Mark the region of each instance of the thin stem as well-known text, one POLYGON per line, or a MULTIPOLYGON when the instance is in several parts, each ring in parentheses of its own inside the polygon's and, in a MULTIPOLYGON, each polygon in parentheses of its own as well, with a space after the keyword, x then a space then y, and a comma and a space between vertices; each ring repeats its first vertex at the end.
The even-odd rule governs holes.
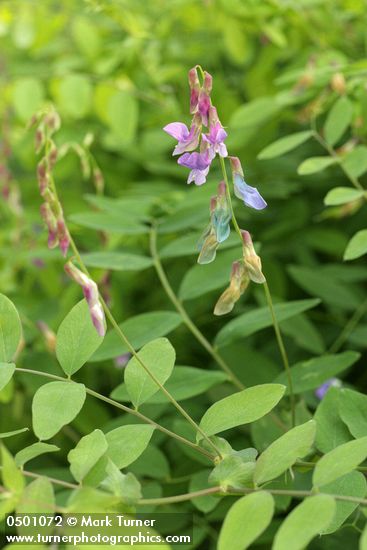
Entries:
POLYGON ((264 284, 264 289, 266 297, 270 311, 278 345, 282 358, 287 378, 290 396, 291 407, 292 425, 294 427, 296 422, 295 415, 295 399, 292 380, 291 371, 287 354, 283 340, 278 322, 276 318, 275 312, 270 291, 266 280, 264 284))
MULTIPOLYGON (((295 426, 295 401, 289 363, 288 358, 277 319, 275 313, 269 288, 266 281, 263 283, 267 301, 271 315, 277 341, 281 356, 283 360, 284 366, 287 376, 290 395, 291 406, 292 426, 295 426)), ((242 234, 235 215, 232 202, 227 173, 223 157, 219 157, 223 175, 226 184, 228 201, 229 203, 232 217, 232 221, 236 231, 240 239, 241 243, 243 243, 242 234)))
MULTIPOLYGON (((25 470, 21 470, 22 474, 27 477, 39 479, 37 478, 45 478, 52 483, 58 485, 62 486, 69 489, 78 489, 79 487, 78 485, 68 482, 51 477, 44 475, 35 473, 25 470)), ((2 470, 4 466, 0 466, 0 470, 2 470)))
POLYGON ((157 233, 156 228, 153 224, 150 234, 150 248, 151 254, 156 271, 164 290, 174 306, 181 316, 184 323, 191 332, 227 375, 234 386, 241 390, 245 388, 241 381, 236 376, 228 365, 201 332, 189 316, 181 301, 177 297, 168 280, 160 259, 157 248, 157 233))
MULTIPOLYGON (((86 387, 86 393, 119 409, 140 419, 144 422, 153 426, 160 431, 184 444, 193 448, 211 460, 214 460, 214 456, 209 453, 204 449, 187 439, 167 429, 144 415, 138 411, 130 408, 91 389, 86 387)), ((30 369, 21 368, 17 367, 15 370, 19 372, 45 377, 51 379, 65 382, 66 381, 70 382, 70 379, 47 373, 30 369)))
MULTIPOLYGON (((221 459, 221 453, 217 447, 200 427, 174 398, 166 388, 161 383, 142 360, 122 330, 119 326, 112 313, 101 294, 100 295, 100 300, 106 315, 112 325, 120 338, 143 369, 159 388, 160 390, 180 413, 213 449, 221 459)), ((89 272, 83 261, 73 238, 67 226, 66 227, 70 241, 70 245, 79 264, 83 272, 90 277, 89 272)), ((58 195, 55 183, 51 173, 50 182, 57 201, 61 205, 58 195)))
POLYGON ((367 300, 365 300, 356 310, 352 316, 348 321, 345 326, 329 349, 329 353, 336 353, 341 347, 358 324, 367 310, 367 300))
POLYGON ((337 500, 356 503, 362 505, 367 505, 367 499, 364 499, 356 497, 317 492, 302 490, 261 489, 253 489, 249 488, 239 489, 230 488, 226 491, 222 491, 221 487, 217 486, 194 492, 191 492, 179 495, 159 498, 147 499, 141 499, 137 504, 144 505, 150 504, 158 505, 162 505, 186 501, 200 496, 204 496, 216 494, 219 496, 231 496, 243 494, 249 494, 263 490, 273 495, 285 496, 289 496, 300 499, 322 494, 327 494, 337 500))
POLYGON ((316 128, 315 120, 313 120, 311 124, 313 132, 313 135, 316 140, 329 154, 333 158, 337 161, 340 167, 346 176, 356 189, 364 191, 365 190, 361 183, 359 182, 358 178, 355 177, 347 171, 333 147, 328 144, 319 133, 316 128))

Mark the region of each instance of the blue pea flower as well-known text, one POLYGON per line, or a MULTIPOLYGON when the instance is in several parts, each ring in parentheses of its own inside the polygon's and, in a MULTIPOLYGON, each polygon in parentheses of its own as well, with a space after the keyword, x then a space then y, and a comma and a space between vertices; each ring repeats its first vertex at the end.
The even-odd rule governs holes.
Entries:
POLYGON ((267 204, 266 202, 256 188, 250 186, 244 181, 244 177, 242 167, 240 161, 237 157, 229 157, 231 165, 234 187, 234 191, 236 196, 243 201, 246 206, 259 210, 266 208, 267 204))

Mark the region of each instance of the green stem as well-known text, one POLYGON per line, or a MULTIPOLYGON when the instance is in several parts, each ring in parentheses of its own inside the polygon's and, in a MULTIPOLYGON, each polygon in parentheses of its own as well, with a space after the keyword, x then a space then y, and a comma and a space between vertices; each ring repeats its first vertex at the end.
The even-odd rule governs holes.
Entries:
POLYGON ((280 351, 284 366, 287 378, 290 396, 291 407, 292 425, 294 427, 296 422, 295 415, 295 397, 294 393, 290 367, 288 357, 283 340, 278 322, 276 318, 275 312, 270 291, 266 280, 264 284, 264 289, 270 312, 271 313, 272 321, 278 345, 280 351))
MULTIPOLYGON (((270 312, 279 349, 287 376, 290 395, 291 406, 292 426, 295 426, 295 401, 289 363, 288 358, 277 319, 275 313, 269 288, 267 283, 265 280, 264 287, 265 293, 270 312)), ((224 159, 219 156, 223 175, 226 185, 227 191, 227 195, 232 217, 232 221, 236 231, 242 243, 243 243, 242 234, 235 215, 232 202, 231 195, 229 188, 229 183, 224 159)))
MULTIPOLYGON (((352 175, 347 171, 336 152, 323 138, 316 129, 316 124, 314 119, 311 123, 313 134, 314 139, 328 152, 331 157, 335 159, 346 176, 356 189, 364 191, 364 188, 357 178, 352 175)), ((365 197, 366 201, 367 199, 366 195, 365 197)))
POLYGON ((150 234, 150 249, 155 269, 165 292, 180 315, 183 321, 189 330, 228 376, 233 385, 241 390, 245 387, 242 383, 236 376, 228 365, 205 337, 191 319, 181 302, 177 297, 168 280, 160 259, 157 249, 157 233, 156 228, 153 224, 150 234))
POLYGON ((365 300, 356 310, 352 316, 348 321, 345 326, 329 349, 329 353, 336 353, 341 347, 347 339, 367 311, 367 300, 365 300))
MULTIPOLYGON (((194 449, 213 461, 215 457, 213 456, 204 449, 187 439, 167 429, 144 415, 138 411, 130 408, 93 390, 86 387, 86 393, 119 409, 138 418, 144 422, 153 426, 163 433, 194 449)), ((66 382, 65 381, 71 382, 70 378, 64 378, 59 376, 30 369, 21 368, 17 367, 15 370, 19 372, 45 377, 49 379, 66 382)))
MULTIPOLYGON (((79 487, 78 485, 61 480, 51 477, 45 475, 39 474, 24 470, 21 470, 22 474, 27 477, 38 479, 39 478, 45 478, 52 483, 58 485, 62 486, 69 489, 78 489, 79 487)), ((3 470, 3 466, 0 466, 0 470, 3 470)))
POLYGON ((315 493, 311 491, 294 490, 258 489, 245 488, 239 490, 231 488, 224 492, 220 487, 213 487, 205 489, 174 496, 149 499, 141 499, 137 504, 144 505, 162 505, 186 501, 200 496, 204 496, 216 494, 219 496, 230 496, 244 494, 249 494, 260 491, 265 491, 273 495, 288 496, 301 499, 321 494, 327 494, 336 500, 356 503, 364 506, 367 505, 367 499, 364 499, 356 497, 332 494, 328 493, 315 493))
MULTIPOLYGON (((161 383, 142 360, 118 324, 108 306, 100 293, 100 300, 106 315, 112 325, 120 338, 143 369, 159 388, 160 390, 180 413, 191 425, 207 442, 221 459, 221 453, 217 447, 200 427, 174 398, 166 388, 161 383)), ((70 245, 79 264, 82 271, 90 278, 89 272, 84 263, 77 247, 67 226, 66 227, 70 241, 70 245)), ((52 175, 50 175, 50 182, 57 201, 61 206, 61 202, 58 196, 57 190, 52 175)))

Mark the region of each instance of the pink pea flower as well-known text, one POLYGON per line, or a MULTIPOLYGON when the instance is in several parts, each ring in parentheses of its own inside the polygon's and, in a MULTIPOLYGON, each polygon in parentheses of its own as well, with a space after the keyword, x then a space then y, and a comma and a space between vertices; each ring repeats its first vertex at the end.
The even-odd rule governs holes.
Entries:
POLYGON ((165 126, 163 130, 177 140, 178 142, 173 152, 173 155, 181 154, 185 152, 192 151, 198 147, 199 141, 200 131, 200 127, 194 124, 191 125, 190 131, 185 124, 180 122, 174 122, 165 126))
POLYGON ((202 153, 195 152, 193 153, 186 153, 181 156, 178 160, 178 164, 187 167, 191 169, 190 173, 188 177, 187 183, 191 183, 193 180, 196 185, 201 185, 206 182, 206 177, 209 171, 211 160, 208 152, 202 153))
POLYGON ((83 293, 88 305, 92 321, 99 335, 103 337, 106 332, 106 324, 104 312, 102 305, 99 299, 99 293, 97 285, 93 280, 80 270, 70 261, 64 266, 64 268, 66 273, 78 284, 82 287, 83 293))
POLYGON ((227 133, 223 128, 219 121, 210 126, 209 134, 203 134, 202 137, 203 141, 209 145, 208 149, 210 157, 213 159, 217 153, 223 158, 228 156, 226 145, 225 146, 224 141, 227 137, 227 133))

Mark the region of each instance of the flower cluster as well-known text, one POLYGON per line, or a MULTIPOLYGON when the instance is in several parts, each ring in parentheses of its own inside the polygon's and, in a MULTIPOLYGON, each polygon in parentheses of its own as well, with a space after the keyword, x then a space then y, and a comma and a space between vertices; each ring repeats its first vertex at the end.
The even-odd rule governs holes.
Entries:
POLYGON ((70 277, 73 280, 82 287, 83 293, 88 305, 92 321, 99 335, 103 337, 106 332, 106 322, 102 304, 99 299, 99 293, 97 284, 84 273, 77 268, 70 260, 64 267, 65 271, 70 277))
POLYGON ((188 183, 194 182, 197 186, 205 183, 211 163, 217 154, 223 158, 229 156, 224 141, 228 137, 219 119, 216 108, 211 103, 210 95, 212 88, 212 76, 207 72, 203 70, 203 85, 200 84, 198 73, 198 65, 189 71, 190 99, 190 113, 194 116, 189 130, 185 124, 178 122, 174 122, 164 126, 164 131, 176 139, 178 143, 173 151, 173 155, 181 155, 177 163, 190 169, 188 183), (203 134, 203 127, 208 127, 208 132, 203 134), (195 151, 199 146, 199 152, 195 151))
POLYGON ((243 244, 242 250, 244 255, 241 260, 236 261, 232 264, 232 268, 229 287, 224 291, 215 305, 214 314, 219 316, 229 313, 246 289, 251 281, 258 284, 263 284, 266 280, 262 270, 261 258, 256 254, 250 233, 241 229, 241 233, 243 244))
MULTIPOLYGON (((219 245, 228 238, 230 231, 230 221, 234 216, 231 203, 231 193, 227 186, 227 177, 225 171, 225 158, 229 158, 231 168, 234 192, 235 196, 243 201, 245 205, 256 210, 263 210, 267 204, 257 189, 247 184, 244 179, 244 174, 239 157, 228 156, 228 152, 225 143, 227 133, 220 122, 216 107, 212 105, 210 94, 212 89, 212 76, 197 65, 189 71, 190 101, 190 112, 193 116, 190 128, 181 122, 174 122, 164 126, 164 131, 177 140, 173 155, 179 155, 178 164, 190 169, 188 183, 193 182, 199 186, 205 183, 213 160, 218 154, 221 159, 221 164, 225 180, 219 184, 217 195, 211 198, 210 205, 210 221, 199 243, 200 253, 198 259, 198 264, 207 264, 214 261, 219 245), (202 82, 200 82, 199 73, 201 74, 202 82)), ((265 278, 262 272, 261 261, 254 249, 251 237, 248 231, 240 231, 237 223, 234 219, 237 232, 241 234, 243 253, 242 259, 233 263, 229 286, 220 297, 215 307, 215 314, 220 315, 230 312, 251 281, 260 284, 265 283, 265 278)))
POLYGON ((56 195, 52 181, 52 171, 57 160, 58 152, 52 138, 53 133, 59 129, 60 125, 60 119, 58 115, 55 111, 51 111, 39 119, 35 117, 31 120, 31 124, 38 123, 35 136, 35 147, 37 153, 44 151, 44 154, 37 167, 37 175, 40 193, 44 201, 40 208, 41 216, 47 226, 48 232, 48 244, 49 248, 54 248, 58 245, 63 255, 66 256, 70 243, 70 237, 64 219, 63 211, 60 203, 56 195))

